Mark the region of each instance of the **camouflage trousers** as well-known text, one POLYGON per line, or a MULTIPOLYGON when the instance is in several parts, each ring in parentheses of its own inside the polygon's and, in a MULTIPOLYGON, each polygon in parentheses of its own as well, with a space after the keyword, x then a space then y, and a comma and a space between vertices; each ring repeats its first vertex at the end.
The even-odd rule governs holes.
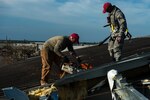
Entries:
POLYGON ((123 46, 124 44, 124 39, 121 40, 121 42, 119 42, 115 39, 111 39, 110 37, 108 44, 108 47, 109 55, 112 57, 113 61, 119 61, 121 59, 123 46))

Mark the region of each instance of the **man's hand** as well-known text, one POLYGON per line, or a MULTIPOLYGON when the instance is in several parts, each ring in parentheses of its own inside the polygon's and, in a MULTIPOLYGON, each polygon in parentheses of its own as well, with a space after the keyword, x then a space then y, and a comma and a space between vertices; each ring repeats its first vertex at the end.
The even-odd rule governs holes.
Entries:
POLYGON ((67 56, 64 56, 62 60, 62 63, 69 63, 70 61, 67 56))
POLYGON ((128 31, 127 36, 129 40, 131 40, 132 36, 128 31))
POLYGON ((121 41, 121 36, 117 36, 116 39, 119 44, 121 41))
POLYGON ((79 58, 81 57, 76 57, 76 60, 80 63, 83 61, 79 58))
POLYGON ((110 17, 111 16, 107 17, 107 23, 110 23, 110 17))

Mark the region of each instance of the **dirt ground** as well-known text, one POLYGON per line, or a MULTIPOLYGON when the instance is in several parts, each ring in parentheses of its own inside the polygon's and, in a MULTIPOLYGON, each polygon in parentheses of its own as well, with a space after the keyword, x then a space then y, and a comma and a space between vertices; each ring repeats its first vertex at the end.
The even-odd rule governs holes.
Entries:
MULTIPOLYGON (((18 62, 18 63, 5 66, 0 66, 0 89, 4 88, 7 87, 14 86, 22 90, 23 90, 36 86, 41 85, 39 84, 41 72, 41 61, 40 57, 34 57, 36 58, 29 59, 25 61, 18 62)), ((103 64, 110 62, 111 62, 111 58, 109 56, 107 49, 107 44, 105 44, 101 46, 95 46, 79 49, 76 50, 77 54, 80 55, 81 55, 81 60, 82 58, 83 62, 91 63, 94 67, 99 67, 103 64)), ((150 52, 150 37, 144 37, 142 38, 135 38, 129 41, 125 41, 125 43, 123 51, 123 57, 132 56, 130 55, 138 54, 146 52, 150 52)), ((57 77, 56 78, 56 73, 52 73, 51 76, 51 81, 54 81, 57 77)), ((2 95, 2 91, 0 90, 0 95, 2 95)), ((56 70, 58 69, 54 69, 52 70, 56 70)), ((68 54, 67 52, 66 54, 68 54)))

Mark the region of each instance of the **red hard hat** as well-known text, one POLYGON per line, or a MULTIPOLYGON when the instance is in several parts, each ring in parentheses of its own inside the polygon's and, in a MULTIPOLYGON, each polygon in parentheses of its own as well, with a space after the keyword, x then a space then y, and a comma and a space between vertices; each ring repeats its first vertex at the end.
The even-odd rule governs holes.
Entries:
POLYGON ((108 8, 108 7, 112 6, 111 3, 107 2, 105 4, 104 2, 103 9, 103 13, 107 13, 106 12, 108 8))
POLYGON ((77 43, 79 44, 79 35, 76 33, 72 33, 70 36, 70 37, 75 38, 77 43))

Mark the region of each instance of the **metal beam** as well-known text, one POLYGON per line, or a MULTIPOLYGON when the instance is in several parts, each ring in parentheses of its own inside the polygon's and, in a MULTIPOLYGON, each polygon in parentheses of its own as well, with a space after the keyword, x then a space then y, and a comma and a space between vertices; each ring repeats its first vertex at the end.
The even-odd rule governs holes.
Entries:
POLYGON ((69 75, 61 79, 56 81, 56 85, 61 85, 69 83, 78 81, 91 79, 93 78, 102 77, 106 76, 108 71, 112 69, 114 69, 118 71, 118 72, 122 72, 125 71, 130 70, 141 67, 141 66, 148 65, 150 64, 150 53, 145 53, 147 54, 142 54, 132 58, 120 61, 119 62, 109 63, 105 65, 101 66, 88 70, 81 72, 71 75, 69 75))

